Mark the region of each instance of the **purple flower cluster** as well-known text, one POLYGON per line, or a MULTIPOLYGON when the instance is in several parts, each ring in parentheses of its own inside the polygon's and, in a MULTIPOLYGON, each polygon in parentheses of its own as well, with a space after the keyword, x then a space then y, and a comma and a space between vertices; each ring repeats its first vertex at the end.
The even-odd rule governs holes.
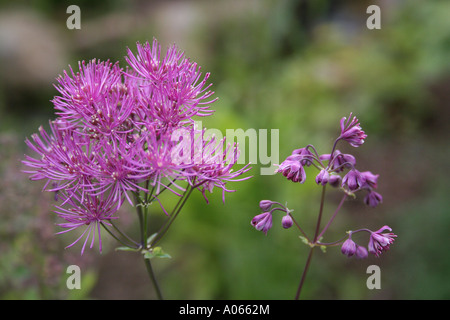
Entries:
POLYGON ((239 152, 236 145, 225 146, 224 141, 214 141, 203 136, 203 131, 196 130, 193 117, 205 117, 214 113, 210 106, 215 100, 208 84, 209 72, 203 75, 198 65, 190 60, 173 44, 163 56, 160 45, 155 39, 153 43, 137 44, 136 55, 129 48, 125 58, 129 66, 125 70, 116 63, 94 60, 79 63, 77 71, 70 68, 58 77, 56 87, 59 94, 52 100, 57 118, 50 122, 48 131, 42 127, 25 142, 38 156, 26 155, 23 163, 30 169, 26 170, 32 180, 46 179, 45 191, 57 192, 63 203, 54 210, 65 221, 59 225, 68 231, 86 226, 84 248, 90 236, 93 244, 95 233, 100 237, 99 224, 107 224, 125 201, 135 204, 130 194, 144 192, 151 194, 150 200, 158 200, 159 191, 168 189, 179 196, 187 188, 198 189, 204 194, 218 187, 225 195, 227 182, 247 179, 239 177, 249 170, 247 165, 233 172, 239 152))
POLYGON ((362 145, 367 136, 362 129, 356 117, 352 117, 351 113, 348 121, 345 116, 341 120, 341 134, 336 140, 331 153, 319 155, 313 145, 294 150, 279 166, 277 172, 281 173, 290 181, 304 183, 306 176, 304 166, 315 166, 319 171, 315 179, 316 183, 320 185, 324 185, 328 184, 334 187, 340 187, 349 193, 354 193, 361 190, 367 191, 364 201, 368 206, 375 207, 382 202, 382 196, 375 191, 379 175, 368 171, 360 171, 356 169, 356 160, 353 155, 341 153, 336 147, 337 143, 341 140, 346 141, 353 147, 358 147, 362 145), (345 175, 341 176, 345 171, 345 175))
POLYGON ((391 231, 393 230, 388 226, 384 226, 378 230, 373 231, 366 229, 362 229, 354 231, 349 232, 349 236, 347 240, 343 243, 341 248, 341 252, 348 257, 355 256, 360 259, 368 257, 368 252, 373 254, 378 258, 382 252, 389 249, 390 244, 392 244, 397 236, 391 232, 385 233, 381 233, 386 230, 391 231), (362 231, 369 232, 370 236, 368 247, 368 251, 365 247, 357 245, 351 238, 351 235, 357 232, 361 232, 362 231))
POLYGON ((272 213, 275 211, 280 211, 285 213, 281 221, 283 228, 287 229, 291 227, 294 222, 292 216, 290 215, 291 211, 288 208, 277 202, 272 201, 268 200, 261 200, 260 203, 260 208, 264 213, 259 214, 252 219, 251 224, 257 231, 263 231, 267 235, 268 230, 272 227, 272 213))
MULTIPOLYGON (((306 173, 305 167, 314 167, 319 171, 314 180, 318 185, 323 187, 327 185, 344 190, 344 195, 338 207, 323 230, 319 233, 322 211, 320 212, 315 236, 310 238, 306 234, 294 220, 289 209, 276 202, 269 200, 260 201, 260 207, 263 212, 252 219, 251 223, 258 231, 262 231, 266 234, 272 226, 272 213, 278 210, 286 213, 282 219, 282 226, 289 229, 294 223, 303 235, 302 238, 312 247, 318 245, 322 246, 342 244, 341 250, 344 255, 365 258, 371 253, 378 257, 382 252, 388 250, 396 235, 392 233, 381 233, 383 230, 392 230, 387 226, 373 232, 367 229, 362 229, 350 232, 348 239, 326 244, 320 240, 340 209, 347 196, 363 190, 366 192, 364 199, 365 204, 371 207, 377 207, 382 201, 382 197, 376 190, 378 186, 378 175, 368 171, 359 171, 356 167, 356 158, 350 154, 341 153, 336 147, 339 141, 345 141, 353 147, 358 147, 362 145, 367 136, 360 126, 358 119, 350 114, 349 118, 343 117, 340 122, 341 131, 332 148, 331 153, 327 154, 319 154, 313 145, 309 145, 303 148, 293 150, 291 154, 279 165, 277 172, 293 182, 305 183, 306 173), (370 232, 370 240, 367 247, 357 245, 352 239, 350 235, 362 231, 370 232)), ((323 191, 321 211, 325 195, 323 191)))

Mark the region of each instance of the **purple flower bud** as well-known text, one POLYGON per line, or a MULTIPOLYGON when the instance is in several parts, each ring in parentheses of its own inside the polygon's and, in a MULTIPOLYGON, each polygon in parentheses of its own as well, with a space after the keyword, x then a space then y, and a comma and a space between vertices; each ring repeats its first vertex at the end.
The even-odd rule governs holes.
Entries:
POLYGON ((268 200, 261 200, 259 204, 260 207, 262 211, 266 212, 270 210, 271 208, 275 203, 275 202, 268 200))
POLYGON ((342 181, 342 186, 347 185, 350 191, 355 191, 363 187, 366 181, 365 177, 357 170, 356 169, 352 169, 345 175, 342 181))
POLYGON ((371 188, 377 188, 377 181, 379 176, 378 174, 374 174, 369 171, 363 171, 365 172, 361 172, 361 173, 364 177, 366 181, 366 187, 371 188))
POLYGON ((282 220, 282 224, 283 228, 287 229, 291 227, 293 225, 293 221, 292 217, 288 214, 284 215, 286 216, 283 216, 282 220))
POLYGON ((346 140, 350 145, 354 147, 358 147, 364 143, 364 140, 367 136, 360 126, 359 121, 356 117, 351 118, 352 114, 351 112, 349 118, 343 117, 340 122, 341 130, 341 134, 338 139, 346 140))
POLYGON ((294 182, 298 182, 303 183, 305 180, 306 174, 305 176, 305 171, 303 167, 300 163, 299 161, 287 160, 285 160, 280 164, 278 169, 277 172, 281 172, 287 179, 292 181, 294 182))
POLYGON ((356 245, 356 249, 355 256, 357 259, 363 259, 367 258, 368 254, 368 252, 366 248, 358 245, 356 245))
POLYGON ((341 185, 342 178, 341 177, 341 176, 335 174, 331 174, 329 177, 328 182, 332 187, 337 187, 341 185))
POLYGON ((341 252, 345 255, 349 257, 353 256, 356 252, 356 244, 352 239, 351 241, 351 237, 349 237, 343 244, 341 248, 341 252))
POLYGON ((317 184, 326 185, 328 183, 330 175, 326 169, 322 169, 316 177, 316 179, 315 180, 317 184))
POLYGON ((264 212, 254 217, 251 222, 252 226, 254 226, 256 230, 261 231, 262 231, 267 235, 268 230, 272 227, 272 216, 270 212, 264 212))
POLYGON ((374 232, 371 232, 370 238, 368 246, 369 252, 373 254, 378 257, 384 251, 388 250, 390 245, 391 244, 392 244, 397 236, 393 233, 389 232, 390 233, 380 233, 385 230, 392 231, 390 227, 385 225, 385 226, 374 232))
POLYGON ((374 208, 375 207, 379 204, 382 203, 382 196, 378 193, 372 190, 370 190, 367 194, 364 199, 365 204, 366 204, 369 206, 374 208))

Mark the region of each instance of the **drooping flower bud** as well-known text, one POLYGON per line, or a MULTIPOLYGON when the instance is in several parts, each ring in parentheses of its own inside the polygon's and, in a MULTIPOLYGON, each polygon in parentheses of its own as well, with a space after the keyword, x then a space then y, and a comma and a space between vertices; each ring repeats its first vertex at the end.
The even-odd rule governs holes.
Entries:
POLYGON ((341 252, 345 255, 349 257, 353 256, 356 252, 356 244, 352 239, 351 241, 351 237, 349 237, 343 244, 341 248, 341 252))
POLYGON ((372 190, 370 190, 367 194, 364 199, 365 204, 371 207, 375 208, 378 204, 382 203, 382 196, 378 193, 372 190))
POLYGON ((333 187, 339 187, 341 184, 342 179, 341 176, 334 174, 330 174, 329 176, 328 183, 333 187))
POLYGON ((352 169, 345 175, 342 181, 342 186, 347 185, 350 191, 355 191, 363 187, 366 181, 365 177, 357 170, 356 169, 352 169))
POLYGON ((254 217, 251 222, 252 226, 254 226, 256 230, 261 231, 262 231, 267 235, 268 230, 272 227, 272 216, 271 212, 264 212, 254 217))
POLYGON ((292 227, 293 223, 293 220, 289 213, 284 216, 283 216, 282 220, 282 224, 283 228, 287 229, 291 227, 292 227))
POLYGON ((366 248, 362 246, 356 245, 356 249, 355 256, 357 259, 364 259, 368 257, 368 252, 366 248))
POLYGON ((377 174, 373 174, 373 173, 369 171, 368 171, 361 172, 361 176, 362 174, 366 181, 366 187, 369 188, 377 188, 377 182, 379 175, 377 174))
POLYGON ((322 169, 316 177, 316 179, 315 180, 317 184, 326 185, 328 183, 330 175, 326 169, 322 169))
POLYGON ((266 212, 270 210, 275 203, 275 202, 268 200, 261 200, 259 204, 260 207, 262 211, 266 212))

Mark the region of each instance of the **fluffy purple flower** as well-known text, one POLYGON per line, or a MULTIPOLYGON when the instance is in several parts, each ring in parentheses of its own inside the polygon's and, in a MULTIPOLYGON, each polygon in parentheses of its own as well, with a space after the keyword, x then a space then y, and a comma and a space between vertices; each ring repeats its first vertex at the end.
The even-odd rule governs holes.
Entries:
POLYGON ((359 121, 356 117, 352 118, 352 114, 351 112, 349 118, 343 117, 340 122, 341 129, 341 133, 338 140, 344 140, 348 142, 351 146, 356 147, 361 146, 364 142, 364 140, 367 136, 360 126, 359 121))
POLYGON ((358 170, 354 169, 352 169, 346 174, 342 180, 342 186, 347 185, 348 189, 353 192, 358 190, 363 187, 366 181, 365 177, 358 170))
POLYGON ((265 212, 256 216, 251 220, 251 224, 256 230, 261 231, 262 231, 267 235, 268 230, 272 227, 272 216, 271 212, 265 212))
POLYGON ((217 142, 215 136, 208 140, 204 140, 203 144, 201 161, 182 173, 188 178, 190 184, 201 191, 207 203, 206 191, 212 192, 215 187, 222 189, 222 199, 225 203, 225 193, 235 191, 227 188, 226 183, 234 181, 241 181, 249 179, 250 176, 240 177, 252 168, 248 164, 236 170, 233 170, 238 160, 240 152, 236 144, 231 144, 225 145, 225 138, 217 142))
POLYGON ((30 180, 38 180, 47 179, 46 188, 49 184, 53 186, 47 191, 53 191, 64 189, 74 192, 79 190, 83 191, 92 187, 92 177, 95 173, 95 163, 93 160, 93 152, 89 145, 89 139, 84 135, 70 129, 70 124, 63 120, 50 121, 51 134, 47 133, 42 126, 39 129, 39 135, 35 133, 31 137, 32 140, 26 139, 25 141, 29 148, 37 154, 37 157, 26 155, 23 163, 30 168, 23 172, 30 174, 30 180))
POLYGON ((186 120, 191 121, 192 116, 206 116, 210 115, 214 112, 209 109, 209 105, 217 99, 208 100, 215 93, 209 89, 212 84, 206 84, 210 74, 208 72, 201 80, 202 74, 198 65, 188 59, 184 58, 184 53, 179 51, 175 45, 171 46, 164 57, 161 54, 161 46, 155 39, 151 45, 148 41, 144 44, 137 43, 137 52, 136 56, 130 49, 126 50, 128 54, 125 58, 132 68, 134 72, 129 72, 125 73, 126 76, 137 79, 139 84, 140 90, 139 100, 142 105, 142 109, 146 116, 159 120, 162 124, 176 126, 181 122, 186 120))
POLYGON ((209 105, 217 99, 210 98, 213 94, 208 83, 209 73, 203 75, 198 65, 185 57, 176 46, 171 46, 163 56, 159 43, 155 39, 153 43, 137 44, 137 55, 129 49, 126 60, 131 68, 121 69, 117 63, 94 60, 78 63, 78 70, 70 68, 57 78, 56 88, 59 93, 52 101, 58 117, 50 123, 50 131, 42 127, 25 142, 36 155, 26 155, 23 162, 28 168, 23 171, 30 175, 31 180, 47 180, 44 189, 55 193, 64 202, 58 209, 59 215, 69 222, 60 225, 71 230, 86 225, 90 226, 86 232, 89 238, 101 222, 108 221, 112 213, 119 208, 125 199, 135 206, 130 194, 140 192, 151 194, 146 205, 156 199, 166 213, 158 197, 162 190, 168 190, 180 197, 186 190, 180 183, 199 189, 205 196, 205 191, 212 192, 215 187, 222 189, 224 202, 226 192, 230 192, 226 185, 231 181, 240 181, 250 178, 241 176, 251 169, 248 164, 236 170, 239 149, 236 144, 225 146, 224 139, 218 143, 215 139, 201 142, 200 162, 190 161, 192 151, 179 151, 179 141, 173 138, 175 131, 187 132, 186 138, 195 134, 193 116, 207 116, 213 113, 209 105), (67 209, 63 206, 70 205, 74 208, 67 209))
POLYGON ((103 106, 105 102, 112 92, 119 92, 127 89, 122 86, 121 71, 117 63, 114 64, 109 61, 98 61, 94 59, 86 64, 84 61, 78 63, 78 70, 76 73, 69 65, 70 73, 65 72, 57 78, 58 85, 54 85, 59 92, 61 96, 56 96, 52 101, 56 110, 56 114, 69 121, 75 122, 82 121, 88 123, 96 116, 103 106))
POLYGON ((392 231, 390 227, 385 225, 377 231, 371 232, 370 238, 368 246, 368 251, 378 257, 384 251, 388 250, 390 246, 394 241, 397 236, 393 233, 392 232, 386 233, 381 233, 385 230, 392 231))
POLYGON ((95 239, 98 238, 100 252, 102 251, 101 230, 101 223, 108 225, 110 225, 109 221, 118 217, 113 217, 113 214, 116 213, 118 207, 115 200, 111 197, 95 196, 86 195, 83 199, 80 195, 74 194, 61 196, 64 205, 56 206, 55 213, 66 222, 59 223, 58 225, 66 230, 57 233, 60 234, 65 233, 80 228, 85 228, 79 237, 71 244, 67 246, 67 248, 71 247, 84 237, 85 239, 81 251, 82 255, 84 251, 90 237, 91 239, 89 248, 92 248, 95 242, 95 239))

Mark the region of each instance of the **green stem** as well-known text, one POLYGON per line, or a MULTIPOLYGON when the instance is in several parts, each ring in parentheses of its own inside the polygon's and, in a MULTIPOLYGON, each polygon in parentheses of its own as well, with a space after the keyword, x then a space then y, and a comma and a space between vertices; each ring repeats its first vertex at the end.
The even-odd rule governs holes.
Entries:
MULTIPOLYGON (((138 245, 134 243, 136 245, 134 246, 130 245, 126 243, 123 241, 108 229, 106 225, 102 222, 101 221, 101 226, 117 241, 126 247, 136 249, 138 248, 138 245)), ((122 231, 121 234, 123 234, 122 231)), ((116 226, 115 228, 117 229, 116 226)), ((128 237, 127 238, 128 240, 128 237)))
POLYGON ((122 231, 111 221, 112 222, 110 222, 114 229, 125 239, 126 239, 132 243, 137 247, 141 246, 140 245, 139 243, 135 241, 130 237, 122 231))
POLYGON ((163 300, 162 294, 154 273, 150 260, 151 259, 144 258, 144 262, 147 270, 147 272, 152 282, 156 292, 156 294, 159 300, 163 300))
POLYGON ((173 222, 183 207, 190 195, 194 189, 193 187, 188 186, 187 189, 183 195, 177 203, 169 216, 169 218, 166 222, 161 228, 158 232, 157 235, 152 242, 151 246, 155 246, 162 238, 166 233, 173 222))
POLYGON ((146 234, 147 226, 146 222, 147 222, 146 216, 146 212, 144 213, 142 209, 143 207, 143 201, 141 200, 139 192, 135 192, 134 194, 135 200, 135 205, 137 213, 139 219, 140 235, 140 242, 142 247, 146 247, 146 238, 147 240, 146 234))
MULTIPOLYGON (((140 197, 138 192, 134 193, 135 199, 135 205, 139 220, 140 228, 141 245, 141 249, 147 249, 148 225, 148 215, 147 208, 140 197)), ((150 260, 144 257, 144 261, 147 271, 147 272, 155 290, 157 296, 159 300, 163 300, 161 290, 159 286, 154 272, 151 264, 150 260)), ((154 189, 153 187, 152 193, 154 189)))

